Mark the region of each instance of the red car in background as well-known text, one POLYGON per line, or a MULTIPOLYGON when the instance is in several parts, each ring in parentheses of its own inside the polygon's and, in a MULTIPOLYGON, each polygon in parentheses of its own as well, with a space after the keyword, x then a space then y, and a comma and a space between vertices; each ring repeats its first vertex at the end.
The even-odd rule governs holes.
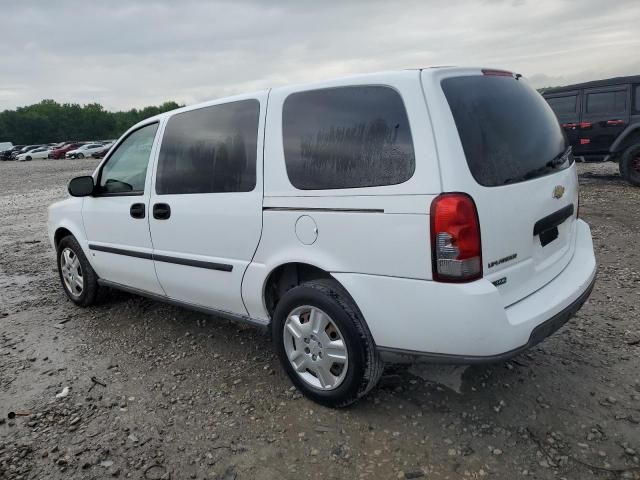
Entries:
POLYGON ((55 159, 64 159, 67 152, 78 148, 86 142, 74 142, 72 143, 68 143, 57 149, 52 150, 48 155, 48 158, 55 159))

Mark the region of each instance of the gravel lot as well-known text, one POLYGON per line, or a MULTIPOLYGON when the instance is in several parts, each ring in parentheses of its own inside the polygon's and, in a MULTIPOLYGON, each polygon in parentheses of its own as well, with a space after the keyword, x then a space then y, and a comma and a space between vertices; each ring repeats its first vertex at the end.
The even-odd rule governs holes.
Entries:
POLYGON ((59 285, 53 252, 46 238, 46 205, 66 195, 66 183, 71 177, 91 171, 97 163, 92 160, 0 162, 0 436, 0 479, 100 478, 245 479, 301 478, 556 479, 640 479, 640 190, 621 181, 615 164, 579 164, 581 187, 580 215, 591 224, 599 263, 598 279, 593 295, 574 320, 540 346, 506 363, 487 366, 461 367, 388 368, 378 389, 349 410, 333 411, 315 405, 298 395, 278 366, 267 335, 255 329, 126 294, 109 291, 101 305, 84 310, 70 304, 59 285), (9 420, 8 411, 30 413, 9 420), (56 398, 68 386, 68 396, 56 398))

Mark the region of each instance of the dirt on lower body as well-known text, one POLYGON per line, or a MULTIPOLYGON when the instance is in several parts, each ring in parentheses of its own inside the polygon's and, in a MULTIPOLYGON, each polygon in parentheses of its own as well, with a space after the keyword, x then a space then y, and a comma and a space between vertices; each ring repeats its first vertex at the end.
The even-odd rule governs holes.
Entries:
POLYGON ((46 205, 65 196, 68 179, 91 171, 97 162, 90 160, 0 162, 0 479, 172 478, 217 479, 345 478, 512 479, 629 479, 640 478, 640 191, 620 180, 615 164, 581 164, 581 217, 591 224, 599 267, 598 279, 591 298, 573 320, 541 345, 504 363, 464 368, 436 367, 389 367, 377 389, 349 410, 330 410, 309 402, 294 390, 276 361, 268 336, 256 329, 127 294, 109 291, 100 305, 82 310, 68 301, 60 286, 53 252, 46 235, 46 205))

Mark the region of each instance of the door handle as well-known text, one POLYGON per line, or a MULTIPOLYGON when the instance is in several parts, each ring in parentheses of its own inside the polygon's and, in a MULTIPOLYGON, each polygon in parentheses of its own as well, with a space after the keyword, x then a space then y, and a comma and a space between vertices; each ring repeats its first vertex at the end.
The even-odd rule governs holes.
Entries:
POLYGON ((141 219, 145 218, 145 204, 141 203, 135 203, 131 205, 130 210, 130 216, 136 219, 141 219))
POLYGON ((160 220, 165 220, 170 218, 171 214, 171 210, 169 205, 165 203, 158 203, 153 205, 153 218, 160 220))

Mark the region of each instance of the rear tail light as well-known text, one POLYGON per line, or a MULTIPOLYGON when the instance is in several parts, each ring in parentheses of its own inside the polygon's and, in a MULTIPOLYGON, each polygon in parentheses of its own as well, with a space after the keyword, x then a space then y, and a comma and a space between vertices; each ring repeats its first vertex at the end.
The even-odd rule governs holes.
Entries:
POLYGON ((482 277, 482 266, 480 228, 476 206, 472 198, 466 194, 460 193, 444 193, 432 201, 430 214, 433 273, 434 280, 444 282, 468 282, 482 277))

